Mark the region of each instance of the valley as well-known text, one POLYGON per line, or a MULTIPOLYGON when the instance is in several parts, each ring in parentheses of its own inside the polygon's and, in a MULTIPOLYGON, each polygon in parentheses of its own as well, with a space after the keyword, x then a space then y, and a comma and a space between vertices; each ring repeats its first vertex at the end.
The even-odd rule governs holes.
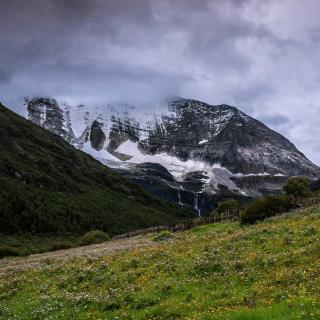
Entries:
POLYGON ((0 320, 320 320, 320 90, 320 0, 314 0, 198 0, 0 0, 0 320))

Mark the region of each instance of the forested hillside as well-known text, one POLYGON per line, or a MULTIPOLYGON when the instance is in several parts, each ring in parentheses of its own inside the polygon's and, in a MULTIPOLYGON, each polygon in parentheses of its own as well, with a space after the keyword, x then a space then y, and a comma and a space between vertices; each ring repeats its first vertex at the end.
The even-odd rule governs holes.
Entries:
POLYGON ((13 234, 24 232, 36 234, 47 234, 62 235, 69 234, 78 235, 92 229, 101 229, 112 235, 135 229, 163 223, 172 223, 189 214, 143 191, 126 179, 116 174, 90 156, 78 150, 59 137, 35 125, 12 112, 0 104, 0 233, 13 234))

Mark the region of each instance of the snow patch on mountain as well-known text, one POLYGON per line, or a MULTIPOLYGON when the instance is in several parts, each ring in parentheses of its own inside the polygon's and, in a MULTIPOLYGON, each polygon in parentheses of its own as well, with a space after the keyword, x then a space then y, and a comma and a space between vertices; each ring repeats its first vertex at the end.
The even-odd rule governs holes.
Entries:
POLYGON ((138 143, 127 140, 118 147, 116 151, 131 156, 132 158, 124 162, 138 164, 150 162, 160 164, 164 167, 174 176, 177 181, 183 181, 187 174, 197 172, 203 172, 207 178, 203 179, 202 181, 204 185, 202 192, 215 193, 215 191, 219 189, 218 184, 227 186, 231 190, 238 192, 242 192, 241 191, 230 178, 234 175, 231 172, 217 163, 212 165, 206 162, 199 160, 191 160, 183 161, 174 156, 168 155, 167 153, 153 154, 155 155, 143 154, 138 147, 138 143))
POLYGON ((201 145, 206 143, 209 141, 206 139, 202 139, 201 142, 200 140, 198 144, 201 145))
POLYGON ((183 161, 176 157, 163 152, 158 154, 150 155, 152 154, 145 154, 140 151, 138 147, 138 143, 127 140, 118 147, 116 151, 133 157, 125 162, 129 162, 139 164, 148 162, 161 164, 164 167, 178 180, 183 179, 184 175, 191 172, 204 171, 210 170, 212 168, 219 165, 210 166, 210 165, 204 162, 195 160, 191 160, 183 161))
POLYGON ((96 149, 92 148, 91 144, 88 140, 84 145, 82 151, 90 155, 94 158, 105 164, 111 161, 111 162, 114 161, 119 162, 119 159, 114 156, 111 154, 105 149, 98 151, 96 149))

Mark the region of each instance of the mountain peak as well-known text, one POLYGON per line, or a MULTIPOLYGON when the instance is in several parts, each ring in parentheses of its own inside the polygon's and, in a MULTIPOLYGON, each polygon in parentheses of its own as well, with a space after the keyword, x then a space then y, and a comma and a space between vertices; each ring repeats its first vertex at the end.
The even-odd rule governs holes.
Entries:
MULTIPOLYGON (((129 170, 131 176, 140 174, 142 169, 136 165, 144 163, 155 163, 164 167, 175 179, 175 183, 167 180, 169 186, 190 192, 215 195, 225 188, 235 195, 257 196, 266 193, 279 192, 286 177, 295 176, 319 177, 320 169, 309 160, 289 141, 257 120, 244 113, 235 107, 224 104, 212 105, 196 100, 176 97, 161 104, 154 114, 141 113, 138 118, 138 110, 126 104, 118 105, 107 104, 107 107, 73 107, 63 108, 53 99, 31 99, 27 106, 30 120, 61 136, 72 144, 95 157, 102 162, 116 169, 129 170)), ((157 171, 161 177, 164 171, 157 171)), ((148 174, 154 174, 154 168, 148 174)), ((158 178, 155 183, 160 183, 158 178)))

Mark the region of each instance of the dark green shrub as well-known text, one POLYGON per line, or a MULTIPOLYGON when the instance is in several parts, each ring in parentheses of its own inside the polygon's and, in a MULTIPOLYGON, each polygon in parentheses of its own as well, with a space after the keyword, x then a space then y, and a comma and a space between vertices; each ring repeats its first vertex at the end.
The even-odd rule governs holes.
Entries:
POLYGON ((54 243, 51 247, 51 250, 49 251, 63 250, 68 249, 72 247, 71 243, 67 242, 65 242, 61 241, 61 242, 54 243))
POLYGON ((152 238, 153 241, 158 242, 164 241, 170 239, 172 237, 172 233, 170 231, 166 230, 164 230, 157 234, 152 238))
POLYGON ((84 245, 96 244, 108 241, 110 240, 110 236, 106 233, 100 230, 93 230, 86 233, 86 234, 79 239, 79 244, 83 246, 84 245))
POLYGON ((20 251, 16 248, 12 247, 8 245, 0 245, 0 258, 3 258, 9 256, 18 256, 20 255, 20 251))
POLYGON ((284 185, 283 190, 288 196, 292 196, 296 198, 303 198, 307 197, 311 195, 311 192, 309 188, 310 182, 310 180, 306 178, 300 177, 296 177, 288 180, 286 184, 284 185))
POLYGON ((228 200, 223 201, 219 203, 217 208, 213 211, 213 215, 217 214, 221 214, 221 213, 234 210, 240 207, 240 205, 236 200, 232 199, 228 199, 228 200))
POLYGON ((312 181, 309 186, 309 187, 312 192, 319 193, 320 191, 320 179, 314 181, 312 181))
POLYGON ((261 221, 269 217, 275 216, 284 212, 288 211, 297 207, 297 205, 292 197, 281 195, 279 196, 269 196, 262 198, 258 199, 247 206, 241 214, 240 218, 242 224, 247 224, 254 223, 257 221, 261 221))

